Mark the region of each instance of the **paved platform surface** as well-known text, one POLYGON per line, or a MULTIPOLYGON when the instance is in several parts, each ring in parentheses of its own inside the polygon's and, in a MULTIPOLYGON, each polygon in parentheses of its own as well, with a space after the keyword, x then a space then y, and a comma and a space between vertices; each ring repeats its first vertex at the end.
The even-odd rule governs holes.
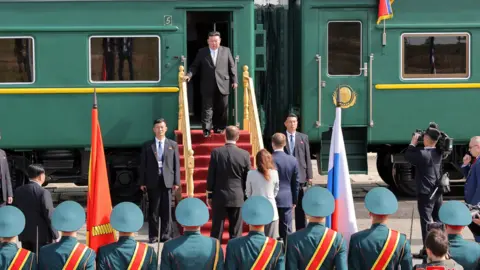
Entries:
MULTIPOLYGON (((421 234, 419 218, 416 201, 411 198, 403 198, 399 197, 399 211, 389 219, 388 224, 392 229, 398 230, 406 234, 411 241, 411 248, 413 253, 418 253, 422 246, 421 234)), ((367 211, 364 206, 363 201, 365 194, 371 189, 378 186, 387 186, 380 178, 376 169, 375 162, 376 155, 369 154, 369 171, 368 175, 351 175, 352 188, 355 202, 355 208, 358 230, 362 230, 370 227, 371 223, 367 211)), ((73 185, 60 184, 56 185, 48 185, 51 190, 55 201, 61 201, 69 199, 73 199, 81 201, 85 201, 85 195, 86 187, 77 187, 73 185)), ((315 184, 325 185, 328 182, 326 176, 319 175, 316 166, 316 162, 313 162, 315 176, 314 181, 315 184)), ((148 238, 148 225, 146 222, 138 234, 136 239, 147 242, 148 238)), ((467 227, 463 234, 466 239, 473 240, 473 236, 467 227)), ((79 231, 79 237, 82 242, 85 242, 85 227, 79 231)), ((157 244, 152 244, 153 248, 157 249, 157 244)), ((421 262, 418 260, 414 260, 414 264, 421 262)))

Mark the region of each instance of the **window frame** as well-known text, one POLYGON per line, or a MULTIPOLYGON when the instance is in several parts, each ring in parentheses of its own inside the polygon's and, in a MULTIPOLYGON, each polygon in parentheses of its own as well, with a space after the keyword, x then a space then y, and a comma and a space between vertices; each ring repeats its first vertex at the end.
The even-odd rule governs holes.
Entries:
POLYGON ((32 73, 32 81, 30 82, 0 82, 0 85, 31 85, 35 83, 36 81, 36 52, 35 54, 36 47, 35 40, 34 36, 27 36, 21 35, 23 36, 0 36, 0 39, 31 39, 32 41, 32 69, 31 67, 32 73))
POLYGON ((161 74, 162 76, 161 59, 161 39, 160 35, 130 35, 126 34, 124 35, 93 35, 89 36, 88 41, 88 79, 91 84, 147 84, 158 83, 162 80, 161 74), (92 54, 91 43, 93 38, 125 38, 130 38, 157 38, 158 40, 158 80, 154 81, 136 81, 138 80, 130 81, 131 80, 125 81, 96 81, 92 80, 92 54))
POLYGON ((400 36, 400 76, 401 80, 408 81, 412 81, 425 80, 429 81, 436 80, 466 80, 470 79, 471 75, 471 34, 468 32, 409 32, 407 33, 402 33, 400 36), (419 77, 411 77, 407 73, 407 77, 405 77, 404 66, 404 37, 411 37, 413 36, 428 37, 435 36, 433 37, 452 36, 466 36, 467 40, 466 62, 467 62, 466 69, 467 67, 466 77, 463 77, 463 73, 458 73, 440 74, 441 77, 431 76, 427 76, 432 74, 418 74, 419 77), (455 74, 460 76, 454 76, 455 74))
POLYGON ((363 52, 364 48, 363 43, 364 42, 363 35, 363 24, 362 20, 329 20, 327 24, 326 43, 326 51, 327 55, 326 64, 326 75, 329 77, 359 77, 363 75, 362 69, 360 68, 363 68, 362 62, 363 64, 363 52), (360 23, 360 59, 359 74, 357 75, 351 75, 347 74, 341 75, 333 75, 329 74, 329 27, 330 23, 353 23, 351 22, 360 23))

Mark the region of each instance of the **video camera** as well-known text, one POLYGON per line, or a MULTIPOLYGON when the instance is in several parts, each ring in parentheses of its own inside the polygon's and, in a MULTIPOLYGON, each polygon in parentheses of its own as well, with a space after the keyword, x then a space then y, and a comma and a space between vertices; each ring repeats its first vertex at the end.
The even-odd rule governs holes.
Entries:
POLYGON ((473 220, 474 217, 475 218, 480 218, 480 205, 473 205, 465 203, 465 204, 469 210, 471 214, 473 220))
POLYGON ((437 150, 439 150, 443 155, 444 160, 452 151, 453 149, 453 139, 449 137, 446 133, 440 130, 438 125, 434 122, 429 122, 429 126, 426 130, 416 129, 416 130, 412 135, 412 136, 416 133, 420 133, 419 141, 422 141, 424 136, 428 130, 428 129, 432 128, 436 129, 440 131, 440 135, 436 145, 437 150))

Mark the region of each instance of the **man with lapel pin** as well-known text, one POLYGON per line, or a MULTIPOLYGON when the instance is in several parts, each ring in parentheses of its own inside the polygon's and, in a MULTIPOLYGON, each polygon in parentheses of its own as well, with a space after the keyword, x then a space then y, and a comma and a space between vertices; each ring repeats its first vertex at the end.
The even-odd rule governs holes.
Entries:
POLYGON ((308 136, 305 134, 296 131, 298 126, 298 116, 292 113, 287 116, 287 118, 284 124, 286 128, 287 143, 284 150, 287 154, 292 155, 297 159, 298 163, 299 182, 300 184, 298 196, 298 204, 295 208, 295 227, 296 231, 300 230, 306 227, 306 219, 302 203, 303 197, 308 185, 312 184, 313 175, 308 136))
POLYGON ((171 238, 172 228, 171 219, 172 221, 171 212, 172 190, 177 190, 180 184, 180 162, 178 145, 175 141, 168 139, 165 135, 168 129, 165 119, 158 119, 154 121, 153 131, 155 135, 154 139, 148 141, 143 145, 141 153, 140 174, 139 181, 141 190, 147 192, 149 204, 148 223, 149 221, 149 243, 154 243, 159 241, 163 242, 167 241, 171 238), (158 239, 158 232, 159 218, 161 223, 160 239, 158 239))
POLYGON ((194 61, 190 67, 188 72, 184 78, 187 82, 196 74, 200 74, 202 101, 202 125, 205 137, 210 136, 210 131, 213 127, 215 133, 222 133, 226 127, 227 123, 228 96, 230 93, 230 86, 235 89, 237 88, 237 75, 236 64, 228 47, 220 46, 221 39, 220 32, 214 31, 209 33, 207 42, 209 46, 199 50, 194 61))

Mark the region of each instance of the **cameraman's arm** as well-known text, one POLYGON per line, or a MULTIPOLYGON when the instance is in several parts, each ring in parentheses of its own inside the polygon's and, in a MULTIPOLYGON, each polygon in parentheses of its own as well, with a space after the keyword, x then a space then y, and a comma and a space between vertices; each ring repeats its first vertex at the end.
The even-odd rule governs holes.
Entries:
POLYGON ((415 148, 418 142, 419 134, 416 133, 412 138, 411 142, 406 151, 405 152, 405 159, 411 164, 415 166, 418 166, 423 160, 422 153, 419 148, 415 148))

